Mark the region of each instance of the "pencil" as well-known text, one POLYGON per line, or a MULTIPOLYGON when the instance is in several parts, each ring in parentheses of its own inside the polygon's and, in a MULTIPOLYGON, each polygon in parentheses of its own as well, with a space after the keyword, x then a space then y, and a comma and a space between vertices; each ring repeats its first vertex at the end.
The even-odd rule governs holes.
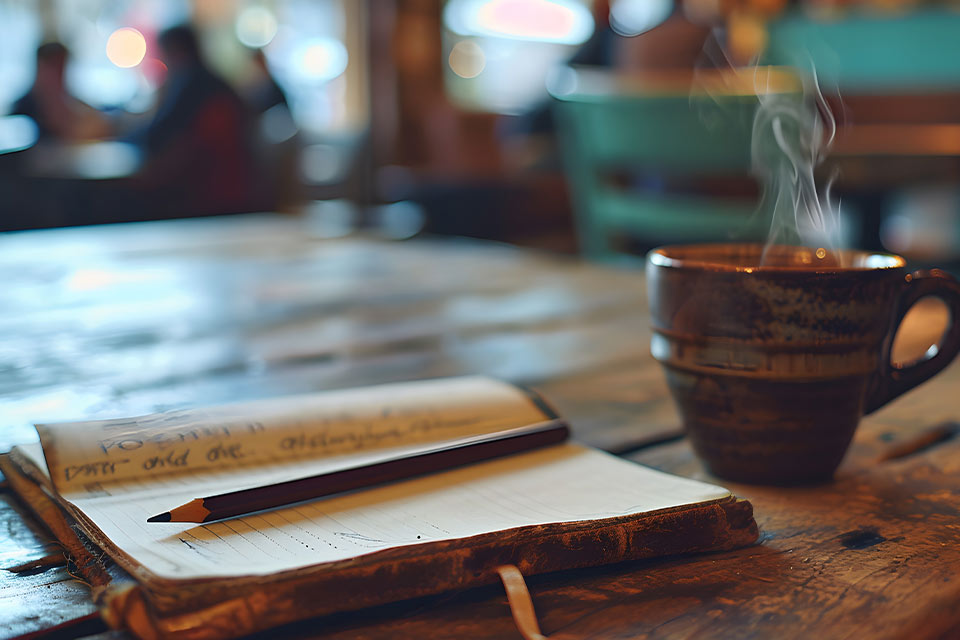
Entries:
POLYGON ((569 428, 563 420, 555 419, 513 429, 462 439, 406 455, 401 455, 377 462, 284 482, 194 499, 169 511, 148 518, 146 522, 193 522, 200 523, 229 518, 349 491, 415 477, 563 442, 569 437, 569 428))

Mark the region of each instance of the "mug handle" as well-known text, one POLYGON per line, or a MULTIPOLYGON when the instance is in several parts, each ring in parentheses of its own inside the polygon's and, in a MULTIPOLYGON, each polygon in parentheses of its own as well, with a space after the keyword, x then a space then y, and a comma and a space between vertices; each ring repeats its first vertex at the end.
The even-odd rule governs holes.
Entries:
POLYGON ((960 351, 960 283, 953 276, 939 269, 917 271, 905 277, 905 285, 898 297, 895 321, 884 343, 879 371, 875 375, 868 393, 864 413, 868 414, 880 408, 895 398, 932 377, 946 367, 960 351), (904 366, 891 362, 891 350, 896 333, 908 311, 917 301, 927 296, 937 297, 946 304, 950 315, 947 326, 934 354, 918 361, 904 366))

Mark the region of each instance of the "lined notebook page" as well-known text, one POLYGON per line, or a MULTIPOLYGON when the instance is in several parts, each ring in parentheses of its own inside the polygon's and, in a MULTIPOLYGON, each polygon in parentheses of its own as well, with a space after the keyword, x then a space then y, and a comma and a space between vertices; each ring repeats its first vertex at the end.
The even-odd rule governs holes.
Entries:
POLYGON ((173 579, 218 578, 268 574, 348 558, 389 548, 465 537, 524 526, 592 520, 634 514, 723 498, 731 494, 722 488, 661 473, 580 445, 566 444, 378 488, 211 524, 146 523, 146 518, 197 496, 191 486, 167 486, 161 494, 151 492, 99 497, 71 497, 71 501, 126 554, 157 576, 173 579))
POLYGON ((233 471, 337 459, 366 461, 433 444, 533 424, 547 419, 544 413, 525 392, 508 383, 484 377, 463 377, 402 383, 278 398, 211 408, 181 410, 123 419, 36 425, 54 486, 63 495, 116 493, 124 483, 140 487, 153 483, 162 483, 171 476, 192 476, 198 484, 199 478, 233 471))
POLYGON ((727 497, 725 489, 660 473, 588 448, 566 444, 380 487, 205 525, 185 523, 146 523, 147 518, 199 497, 298 478, 367 463, 445 441, 542 422, 547 416, 524 391, 503 382, 477 376, 397 384, 114 420, 37 425, 42 444, 19 449, 45 470, 62 496, 76 506, 120 551, 158 577, 173 579, 220 578, 267 574, 350 558, 388 548, 447 540, 533 525, 565 523, 629 515, 727 497))

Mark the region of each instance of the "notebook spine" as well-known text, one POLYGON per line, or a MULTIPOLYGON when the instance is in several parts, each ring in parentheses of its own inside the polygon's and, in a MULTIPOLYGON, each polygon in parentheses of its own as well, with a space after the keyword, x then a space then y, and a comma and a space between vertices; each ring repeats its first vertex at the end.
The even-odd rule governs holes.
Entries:
MULTIPOLYGON (((268 576, 239 586, 199 584, 193 589, 184 585, 168 590, 157 584, 144 584, 155 637, 188 640, 221 640, 323 615, 485 585, 498 582, 497 567, 507 564, 516 565, 525 576, 663 556, 734 549, 754 543, 759 536, 750 502, 730 497, 716 501, 618 519, 526 528, 415 547, 392 549, 317 569, 268 576), (209 606, 197 608, 197 604, 209 600, 209 606)), ((117 599, 110 614, 113 619, 122 619, 125 599, 117 599)), ((128 626, 143 626, 140 618, 129 621, 128 626)))

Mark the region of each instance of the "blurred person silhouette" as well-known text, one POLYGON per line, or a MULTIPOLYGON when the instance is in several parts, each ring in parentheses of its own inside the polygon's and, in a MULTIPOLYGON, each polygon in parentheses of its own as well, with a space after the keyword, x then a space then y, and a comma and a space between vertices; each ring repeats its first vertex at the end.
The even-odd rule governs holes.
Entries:
POLYGON ((249 70, 246 81, 241 88, 240 93, 253 120, 253 133, 252 137, 258 180, 258 196, 264 210, 295 210, 303 197, 300 181, 297 177, 301 143, 296 122, 290 110, 286 95, 270 71, 263 49, 251 50, 249 70))
POLYGON ((262 114, 274 107, 279 106, 287 107, 288 103, 284 92, 271 73, 263 49, 254 49, 250 55, 251 69, 250 77, 241 94, 252 113, 257 114, 262 114))
POLYGON ((167 76, 159 92, 159 100, 153 117, 146 127, 130 136, 130 140, 140 145, 145 152, 145 165, 137 182, 141 194, 156 198, 142 197, 145 215, 153 217, 171 217, 242 212, 254 209, 255 177, 250 148, 248 114, 240 98, 227 83, 210 70, 203 59, 196 33, 190 26, 180 24, 159 34, 160 58, 167 67, 167 76))
POLYGON ((48 42, 39 46, 36 52, 36 76, 31 88, 13 104, 11 115, 25 115, 34 120, 37 126, 38 141, 50 141, 73 142, 103 137, 109 133, 107 122, 97 110, 71 95, 66 87, 65 74, 70 55, 68 49, 60 42, 48 42))

